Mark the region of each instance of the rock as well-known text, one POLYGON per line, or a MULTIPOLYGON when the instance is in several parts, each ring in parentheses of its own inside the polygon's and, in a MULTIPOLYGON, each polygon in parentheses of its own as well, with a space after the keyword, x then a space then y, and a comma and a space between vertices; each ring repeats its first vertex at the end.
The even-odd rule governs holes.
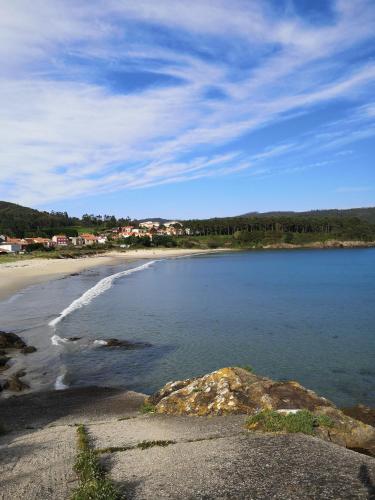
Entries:
POLYGON ((375 432, 374 428, 346 415, 341 411, 330 401, 305 388, 295 381, 276 381, 263 377, 258 376, 241 368, 233 368, 229 367, 218 370, 202 377, 168 383, 159 391, 146 400, 155 406, 156 412, 171 415, 193 415, 198 416, 240 414, 254 415, 263 410, 285 410, 289 411, 305 409, 316 415, 326 415, 331 419, 332 427, 326 428, 320 427, 316 428, 316 435, 321 438, 352 449, 362 449, 371 454, 375 454, 375 432))
POLYGON ((81 339, 83 337, 68 337, 67 340, 71 342, 75 342, 81 339))
POLYGON ((114 338, 110 338, 112 339, 107 339, 101 344, 103 347, 110 348, 117 347, 129 350, 142 348, 151 347, 151 344, 143 342, 133 342, 125 340, 121 340, 114 338))
POLYGON ((0 348, 6 349, 9 348, 22 349, 22 348, 26 347, 26 343, 17 335, 13 333, 0 331, 0 348))
POLYGON ((370 408, 366 406, 360 404, 354 407, 342 408, 342 411, 344 414, 371 426, 375 427, 375 408, 370 408))
POLYGON ((0 371, 5 370, 9 367, 7 366, 6 366, 8 362, 11 358, 7 356, 4 356, 0 355, 0 371))
POLYGON ((13 375, 8 379, 4 382, 3 389, 4 389, 15 392, 20 392, 24 390, 29 388, 29 385, 22 381, 21 381, 17 375, 13 375))
POLYGON ((37 351, 36 347, 32 346, 27 346, 21 349, 21 351, 22 354, 28 354, 33 353, 37 351))

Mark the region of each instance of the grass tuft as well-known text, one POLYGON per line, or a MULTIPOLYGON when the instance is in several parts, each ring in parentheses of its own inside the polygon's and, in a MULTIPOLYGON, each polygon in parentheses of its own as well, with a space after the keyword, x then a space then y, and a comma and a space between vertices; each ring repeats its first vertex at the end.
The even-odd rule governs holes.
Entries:
POLYGON ((78 476, 80 481, 79 485, 74 491, 72 495, 72 500, 118 500, 121 498, 112 483, 108 480, 95 451, 91 447, 89 442, 88 433, 83 425, 77 426, 77 446, 79 451, 75 460, 74 469, 78 476))
POLYGON ((136 447, 143 450, 157 446, 163 447, 167 447, 168 446, 176 443, 175 441, 167 440, 158 440, 154 441, 143 441, 137 444, 136 447))
POLYGON ((286 415, 270 410, 264 410, 248 418, 246 424, 247 428, 251 430, 263 430, 267 432, 275 432, 302 433, 312 435, 316 427, 333 427, 333 421, 328 416, 324 415, 319 416, 313 415, 309 410, 302 410, 296 413, 286 414, 286 415))
POLYGON ((150 413, 155 413, 156 409, 155 405, 152 404, 145 401, 140 409, 141 413, 145 414, 150 413))

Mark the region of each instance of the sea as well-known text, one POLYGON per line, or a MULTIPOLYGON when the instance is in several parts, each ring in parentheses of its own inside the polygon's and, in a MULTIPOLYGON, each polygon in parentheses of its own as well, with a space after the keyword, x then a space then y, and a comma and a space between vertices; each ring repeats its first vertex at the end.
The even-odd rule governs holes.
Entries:
POLYGON ((36 353, 18 357, 12 370, 25 368, 32 390, 59 389, 82 386, 120 387, 150 394, 168 382, 202 375, 225 366, 251 366, 255 373, 279 380, 295 380, 343 407, 358 404, 375 405, 375 248, 363 249, 328 249, 260 250, 130 262, 114 266, 103 266, 27 288, 0 303, 0 330, 13 331, 38 348, 36 353), (105 345, 109 338, 152 344, 148 347, 130 350, 105 345))

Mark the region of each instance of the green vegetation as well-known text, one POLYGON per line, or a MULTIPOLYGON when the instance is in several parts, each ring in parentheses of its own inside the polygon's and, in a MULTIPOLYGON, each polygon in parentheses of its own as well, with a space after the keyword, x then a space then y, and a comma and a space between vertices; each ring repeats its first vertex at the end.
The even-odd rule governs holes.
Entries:
POLYGON ((90 446, 87 431, 83 425, 79 425, 77 429, 77 440, 78 454, 74 465, 74 469, 78 476, 80 481, 79 486, 73 491, 72 500, 118 500, 121 498, 111 482, 106 477, 106 475, 95 452, 90 446))
POLYGON ((310 435, 314 434, 314 428, 319 427, 333 427, 333 421, 328 416, 322 415, 317 416, 306 410, 297 411, 297 413, 283 414, 270 410, 264 410, 250 417, 249 417, 246 423, 247 428, 253 430, 262 430, 268 432, 280 432, 297 433, 299 432, 310 435))
POLYGON ((156 446, 165 447, 166 447, 172 444, 176 444, 176 442, 175 441, 167 440, 157 440, 155 441, 141 441, 143 442, 137 444, 135 447, 143 450, 151 448, 156 446))
POLYGON ((144 414, 151 413, 155 413, 156 409, 155 405, 152 404, 145 401, 140 409, 140 412, 144 414))
POLYGON ((136 445, 132 446, 127 446, 109 447, 95 450, 95 454, 103 454, 121 452, 137 449, 145 450, 157 446, 162 447, 166 447, 176 443, 175 441, 167 440, 146 441, 141 442, 136 445))
POLYGON ((279 215, 271 216, 251 216, 182 221, 184 227, 188 227, 194 236, 204 236, 209 237, 206 242, 207 246, 214 245, 218 241, 217 236, 225 236, 233 238, 239 246, 243 245, 252 246, 280 243, 293 243, 300 244, 315 241, 324 241, 328 239, 357 240, 369 241, 375 238, 375 225, 359 217, 345 216, 321 216, 312 211, 309 215, 302 216, 297 214, 290 216, 279 215))

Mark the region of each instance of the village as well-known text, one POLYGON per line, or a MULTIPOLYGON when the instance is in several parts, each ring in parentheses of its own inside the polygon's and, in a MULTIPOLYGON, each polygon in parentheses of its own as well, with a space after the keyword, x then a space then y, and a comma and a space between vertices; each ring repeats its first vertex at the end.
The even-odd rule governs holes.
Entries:
POLYGON ((89 233, 82 233, 75 236, 69 236, 65 234, 55 234, 51 238, 38 236, 31 236, 23 238, 17 238, 0 234, 0 254, 17 254, 31 251, 35 249, 40 249, 51 250, 55 248, 71 247, 82 247, 96 245, 105 245, 109 243, 116 243, 125 248, 129 246, 126 239, 141 238, 149 238, 151 242, 155 236, 182 236, 190 233, 189 229, 184 228, 182 224, 178 221, 171 221, 163 223, 152 221, 141 222, 137 225, 131 225, 104 230, 95 234, 89 233))

